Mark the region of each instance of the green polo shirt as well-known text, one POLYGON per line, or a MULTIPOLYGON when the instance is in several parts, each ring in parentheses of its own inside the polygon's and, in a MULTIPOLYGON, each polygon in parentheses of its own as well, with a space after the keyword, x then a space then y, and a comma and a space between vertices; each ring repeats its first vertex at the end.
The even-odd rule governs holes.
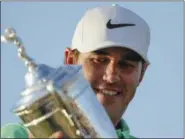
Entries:
MULTIPOLYGON (((28 138, 28 134, 27 129, 20 124, 16 124, 14 123, 12 124, 8 124, 2 127, 1 130, 1 138, 28 138)), ((116 133, 117 131, 118 138, 122 139, 131 138, 135 138, 134 136, 130 135, 130 131, 128 126, 124 120, 121 120, 118 124, 116 128, 116 133)))
POLYGON ((135 138, 137 137, 135 137, 130 134, 130 130, 126 122, 124 121, 126 120, 121 119, 121 120, 118 124, 116 128, 116 131, 119 139, 120 139, 135 138))

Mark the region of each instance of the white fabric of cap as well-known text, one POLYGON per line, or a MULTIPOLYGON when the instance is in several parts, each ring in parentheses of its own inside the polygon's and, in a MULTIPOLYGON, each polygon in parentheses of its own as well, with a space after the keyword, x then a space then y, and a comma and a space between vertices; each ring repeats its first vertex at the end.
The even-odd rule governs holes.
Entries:
POLYGON ((98 7, 91 9, 89 9, 84 15, 77 25, 72 41, 72 49, 76 49, 82 53, 90 52, 104 48, 113 47, 118 46, 116 47, 121 47, 128 48, 134 51, 140 55, 148 64, 150 62, 149 61, 147 57, 148 48, 150 43, 150 30, 148 25, 145 20, 144 20, 139 16, 135 13, 125 8, 121 7, 117 5, 114 5, 110 6, 98 7), (125 26, 117 27, 110 29, 107 26, 107 24, 110 19, 110 24, 114 26, 114 24, 135 24, 132 26, 125 26))

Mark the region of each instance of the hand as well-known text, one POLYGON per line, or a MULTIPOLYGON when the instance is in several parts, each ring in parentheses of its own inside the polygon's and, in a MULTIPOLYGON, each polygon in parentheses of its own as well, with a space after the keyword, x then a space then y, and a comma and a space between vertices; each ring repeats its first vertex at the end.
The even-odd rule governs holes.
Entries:
POLYGON ((48 138, 53 138, 60 139, 64 138, 64 136, 62 132, 60 131, 54 133, 48 138))

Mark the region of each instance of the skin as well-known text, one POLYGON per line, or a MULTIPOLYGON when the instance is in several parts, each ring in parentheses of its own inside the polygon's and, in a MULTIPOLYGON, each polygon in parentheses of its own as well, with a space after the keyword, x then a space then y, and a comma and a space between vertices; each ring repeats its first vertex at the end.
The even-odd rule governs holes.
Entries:
MULTIPOLYGON (((91 85, 91 86, 96 94, 98 100, 104 107, 115 127, 120 120, 134 96, 136 92, 137 87, 138 87, 142 80, 148 65, 144 62, 138 60, 133 51, 124 48, 118 47, 111 47, 109 48, 101 49, 97 51, 86 53, 80 53, 78 57, 74 56, 74 51, 68 48, 65 51, 65 64, 78 64, 82 65, 84 71, 84 75, 91 85), (119 93, 114 96, 107 95, 101 94, 102 90, 106 90, 115 91, 119 93)), ((51 138, 62 138, 62 132, 57 132, 52 135, 51 138)))

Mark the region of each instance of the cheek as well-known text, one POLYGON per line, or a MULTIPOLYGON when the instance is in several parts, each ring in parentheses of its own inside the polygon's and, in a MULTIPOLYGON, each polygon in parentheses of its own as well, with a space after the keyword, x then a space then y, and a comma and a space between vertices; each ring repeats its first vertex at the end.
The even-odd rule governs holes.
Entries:
POLYGON ((125 74, 124 79, 126 83, 126 84, 131 85, 137 84, 139 82, 140 74, 136 73, 134 73, 130 75, 126 75, 125 74))
POLYGON ((123 78, 124 86, 125 93, 124 98, 124 103, 128 104, 132 99, 134 97, 137 87, 138 86, 141 73, 138 71, 137 72, 133 72, 132 74, 123 75, 122 80, 123 78))
POLYGON ((139 77, 140 75, 136 73, 131 73, 133 74, 125 75, 124 76, 122 79, 123 84, 124 84, 123 86, 124 94, 122 98, 120 98, 120 102, 123 107, 121 108, 126 109, 127 105, 130 103, 134 96, 138 85, 139 83, 139 77))
POLYGON ((139 67, 138 69, 129 74, 124 74, 123 73, 122 78, 127 85, 132 86, 136 86, 140 83, 139 82, 141 74, 141 70, 139 67))

